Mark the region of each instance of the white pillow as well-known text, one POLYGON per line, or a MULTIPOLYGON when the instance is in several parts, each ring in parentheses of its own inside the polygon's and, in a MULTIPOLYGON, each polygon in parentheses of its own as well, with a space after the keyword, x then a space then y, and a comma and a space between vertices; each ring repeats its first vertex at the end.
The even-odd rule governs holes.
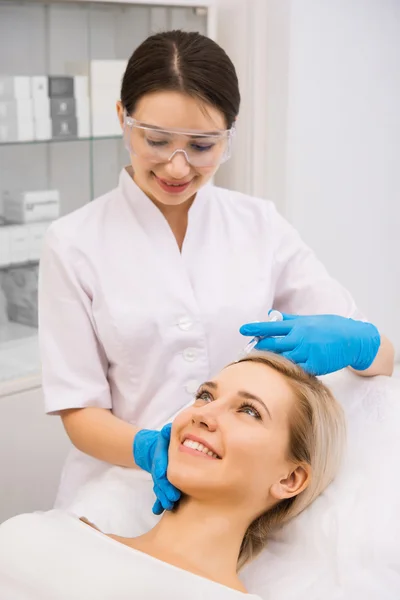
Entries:
POLYGON ((309 509, 275 535, 259 558, 244 570, 243 576, 249 591, 269 600, 400 600, 400 405, 400 380, 384 377, 362 378, 346 370, 322 378, 344 407, 347 419, 348 439, 344 463, 337 478, 309 509))

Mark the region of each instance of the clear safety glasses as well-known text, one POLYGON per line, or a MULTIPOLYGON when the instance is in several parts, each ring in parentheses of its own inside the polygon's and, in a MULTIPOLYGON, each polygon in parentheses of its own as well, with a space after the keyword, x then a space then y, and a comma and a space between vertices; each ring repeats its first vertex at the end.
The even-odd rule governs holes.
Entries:
POLYGON ((124 118, 124 139, 126 148, 130 153, 154 163, 162 163, 169 162, 178 153, 183 153, 188 163, 195 167, 216 167, 228 160, 231 154, 231 148, 235 130, 234 125, 231 129, 207 133, 193 130, 167 130, 145 124, 136 120, 125 113, 124 118))

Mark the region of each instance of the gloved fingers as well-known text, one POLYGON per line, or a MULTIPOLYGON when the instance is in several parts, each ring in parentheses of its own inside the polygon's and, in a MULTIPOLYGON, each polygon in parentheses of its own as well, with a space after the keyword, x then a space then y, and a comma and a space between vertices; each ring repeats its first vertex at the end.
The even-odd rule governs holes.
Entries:
POLYGON ((296 320, 300 320, 313 318, 317 318, 327 316, 325 315, 299 315, 289 314, 281 312, 284 321, 296 320))
POLYGON ((136 465, 147 472, 151 472, 152 465, 155 449, 159 435, 157 431, 144 429, 137 432, 134 438, 133 445, 133 455, 136 465))
POLYGON ((174 503, 180 498, 181 494, 180 490, 179 490, 169 482, 167 478, 164 477, 157 480, 156 484, 170 502, 174 503))
POLYGON ((283 336, 289 334, 293 327, 293 322, 289 321, 278 321, 276 322, 268 322, 252 323, 244 324, 240 329, 240 333, 245 336, 258 336, 262 337, 277 336, 283 336))
POLYGON ((268 351, 276 353, 280 353, 287 352, 294 349, 296 345, 293 339, 290 338, 290 336, 285 336, 281 337, 272 337, 262 338, 255 347, 256 350, 268 351))
POLYGON ((297 315, 285 313, 281 313, 284 321, 290 321, 300 319, 308 318, 310 316, 308 315, 297 315))
POLYGON ((153 514, 157 515, 161 515, 164 511, 164 509, 161 503, 157 498, 152 509, 153 514))
POLYGON ((156 483, 153 488, 153 490, 157 498, 160 502, 164 510, 170 510, 174 507, 174 502, 170 501, 167 497, 162 489, 156 483))
POLYGON ((162 428, 160 434, 161 432, 162 437, 169 442, 170 440, 171 435, 172 423, 168 423, 162 428))
POLYGON ((304 363, 307 361, 308 357, 307 353, 304 347, 302 346, 298 346, 293 349, 292 350, 283 352, 282 355, 284 357, 296 364, 304 363))
POLYGON ((165 476, 167 471, 168 464, 168 460, 169 438, 167 440, 163 435, 159 434, 153 458, 152 471, 153 479, 157 480, 165 476))
POLYGON ((301 367, 303 370, 311 375, 312 375, 316 376, 321 375, 325 373, 320 373, 315 370, 311 364, 307 361, 299 363, 297 363, 299 367, 301 367))
POLYGON ((283 321, 287 321, 296 319, 297 317, 298 319, 298 315, 295 315, 281 312, 283 319, 283 321))

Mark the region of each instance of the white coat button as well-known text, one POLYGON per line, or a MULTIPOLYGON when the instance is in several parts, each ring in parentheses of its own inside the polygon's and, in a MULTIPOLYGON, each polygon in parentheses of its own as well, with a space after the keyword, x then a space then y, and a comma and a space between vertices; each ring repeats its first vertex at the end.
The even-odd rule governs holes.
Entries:
POLYGON ((188 348, 183 351, 183 356, 185 360, 189 362, 193 362, 195 361, 197 357, 197 353, 196 349, 192 348, 188 348))
POLYGON ((198 389, 200 385, 200 383, 196 380, 189 380, 186 385, 185 388, 188 393, 192 395, 195 394, 198 389))
POLYGON ((193 324, 193 321, 188 317, 181 317, 179 320, 178 324, 179 328, 183 331, 188 331, 192 328, 193 324))

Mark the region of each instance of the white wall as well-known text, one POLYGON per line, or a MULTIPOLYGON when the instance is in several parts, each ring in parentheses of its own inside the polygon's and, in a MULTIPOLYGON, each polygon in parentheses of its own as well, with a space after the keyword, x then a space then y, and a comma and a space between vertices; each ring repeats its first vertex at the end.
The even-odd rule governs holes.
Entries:
POLYGON ((400 353, 400 35, 400 2, 396 0, 318 0, 292 2, 290 22, 289 98, 287 132, 287 179, 285 203, 286 214, 332 272, 351 290, 362 310, 392 338, 400 353))
POLYGON ((230 5, 230 0, 220 0, 218 39, 235 61, 237 57, 245 110, 240 141, 244 139, 235 162, 227 163, 222 177, 216 182, 273 199, 334 276, 350 289, 360 307, 394 342, 400 358, 400 213, 400 3, 396 0, 238 0, 230 5), (263 151, 251 155, 252 167, 241 158, 251 143, 263 151), (227 13, 236 7, 236 22, 243 21, 243 28, 235 24, 235 16, 227 13), (243 128, 252 133, 253 143, 247 140, 243 128), (257 184, 249 185, 249 172, 257 184), (246 71, 246 57, 253 70, 246 71))

